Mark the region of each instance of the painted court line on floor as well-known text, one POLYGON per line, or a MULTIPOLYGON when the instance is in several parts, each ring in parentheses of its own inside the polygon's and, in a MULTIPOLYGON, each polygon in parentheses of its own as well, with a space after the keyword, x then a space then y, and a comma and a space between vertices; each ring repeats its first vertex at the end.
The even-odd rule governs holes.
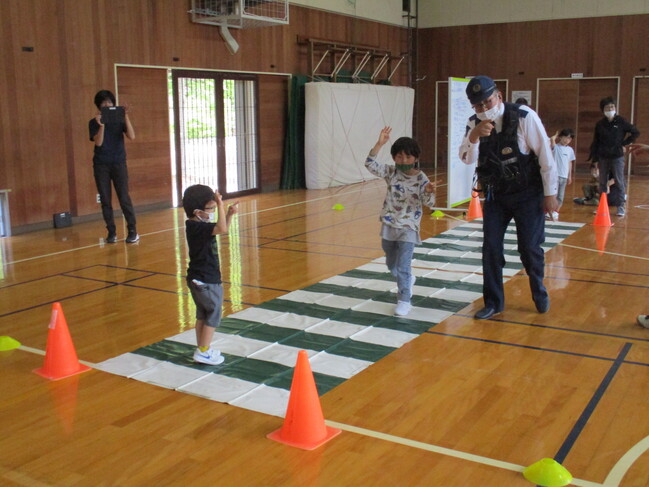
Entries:
MULTIPOLYGON (((515 472, 522 473, 525 467, 520 465, 493 459, 425 443, 367 429, 330 420, 324 420, 328 426, 364 436, 394 443, 468 461, 515 472)), ((607 477, 603 484, 574 478, 571 485, 582 487, 619 487, 620 483, 627 472, 639 457, 649 450, 649 435, 635 445, 624 455, 620 458, 607 477)), ((22 345, 18 349, 43 356, 45 355, 45 351, 22 345)), ((80 360, 79 362, 90 367, 96 368, 94 363, 80 360)))
MULTIPOLYGON (((477 221, 456 227, 423 242, 413 263, 413 274, 418 278, 413 289, 412 312, 406 317, 394 317, 396 284, 380 258, 352 270, 225 317, 215 336, 214 344, 226 357, 225 364, 215 367, 196 365, 191 360, 195 339, 192 330, 107 360, 96 366, 102 370, 138 380, 281 417, 285 414, 295 356, 300 349, 307 350, 320 394, 325 393, 479 298, 482 280, 477 249, 482 239, 482 225, 477 221)), ((547 225, 545 251, 583 226, 578 223, 559 222, 547 225)), ((513 224, 506 234, 506 274, 509 279, 523 268, 520 259, 509 255, 517 243, 513 224)))
MULTIPOLYGON (((519 465, 490 458, 421 442, 350 425, 329 420, 324 421, 329 426, 353 433, 398 444, 455 458, 515 472, 522 473, 526 467, 519 465)), ((610 486, 602 484, 574 478, 570 485, 575 485, 581 487, 608 487, 610 486)))
MULTIPOLYGON (((300 205, 305 205, 312 202, 319 201, 344 195, 362 192, 363 188, 318 198, 310 199, 288 204, 245 213, 238 214, 242 216, 253 214, 257 214, 269 211, 300 205)), ((44 258, 51 257, 63 254, 91 248, 104 246, 104 243, 98 243, 81 247, 77 247, 60 251, 7 262, 4 264, 7 265, 16 264, 44 258)), ((175 230, 178 228, 164 229, 146 233, 140 236, 154 235, 175 230)))

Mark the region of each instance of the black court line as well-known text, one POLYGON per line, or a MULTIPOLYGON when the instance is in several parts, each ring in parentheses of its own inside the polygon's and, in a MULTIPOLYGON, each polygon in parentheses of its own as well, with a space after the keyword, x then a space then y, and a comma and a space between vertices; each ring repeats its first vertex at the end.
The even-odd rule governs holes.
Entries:
POLYGON ((563 269, 584 271, 593 272, 604 273, 608 273, 618 275, 627 275, 648 277, 649 274, 645 273, 626 272, 613 270, 599 269, 587 268, 571 266, 566 266, 551 264, 546 263, 544 266, 559 269, 563 269))
MULTIPOLYGON (((135 278, 120 282, 115 282, 115 284, 128 284, 135 280, 146 278, 158 275, 163 276, 186 279, 186 274, 178 274, 146 270, 134 268, 115 266, 113 265, 97 264, 89 267, 107 267, 117 269, 128 270, 136 272, 148 273, 150 275, 135 278)), ((292 290, 274 288, 270 287, 246 284, 237 284, 244 287, 288 293, 292 291, 292 290)), ((86 278, 82 276, 78 276, 68 275, 68 273, 72 273, 81 270, 88 269, 86 268, 76 270, 66 271, 64 273, 52 275, 55 276, 65 275, 65 277, 69 277, 92 280, 97 280, 100 282, 114 283, 111 281, 104 281, 100 279, 86 278)), ((231 284, 231 281, 223 280, 222 278, 222 283, 231 284)), ((32 280, 37 282, 40 278, 32 280)), ((155 290, 157 288, 146 288, 155 290)), ((168 292, 162 289, 159 289, 161 291, 168 292)))
POLYGON ((503 341, 466 336, 442 332, 438 332, 433 330, 428 330, 425 333, 480 342, 526 349, 553 353, 567 355, 584 358, 588 358, 612 362, 618 362, 630 365, 644 366, 649 367, 649 363, 621 360, 618 358, 613 358, 587 354, 580 353, 542 347, 530 345, 526 345, 503 341))
POLYGON ((57 277, 69 272, 75 272, 84 270, 96 267, 103 266, 100 264, 94 264, 92 265, 67 271, 65 271, 40 277, 14 283, 3 286, 0 286, 0 291, 6 289, 20 285, 36 282, 41 280, 46 279, 53 277, 57 277))
MULTIPOLYGON (((544 279, 562 280, 566 281, 577 282, 581 282, 593 284, 597 284, 615 286, 624 287, 641 288, 645 288, 643 289, 649 288, 649 285, 645 285, 629 284, 614 282, 608 282, 592 280, 584 279, 566 278, 549 276, 545 276, 544 279)), ((521 275, 528 276, 525 273, 521 275)))
MULTIPOLYGON (((639 338, 630 336, 584 330, 569 328, 564 328, 553 326, 529 323, 527 322, 520 322, 495 318, 490 318, 491 321, 502 323, 526 326, 566 332, 571 332, 597 336, 607 337, 638 341, 645 342, 649 342, 649 338, 639 338)), ((456 313, 455 315, 473 319, 475 315, 471 315, 460 313, 456 313)))
POLYGON ((554 457, 555 461, 562 464, 577 440, 604 394, 618 371, 621 364, 624 363, 624 358, 628 353, 632 345, 631 343, 626 343, 620 352, 606 375, 595 392, 593 396, 563 443, 554 457))
POLYGON ((88 291, 65 297, 61 299, 57 299, 41 303, 31 306, 0 315, 0 318, 2 318, 41 307, 46 305, 50 305, 57 302, 60 302, 75 298, 86 295, 94 293, 98 291, 102 291, 109 288, 118 286, 116 284, 110 284, 106 286, 95 290, 88 291))
MULTIPOLYGON (((367 249, 370 247, 364 246, 352 245, 348 245, 339 243, 329 242, 317 242, 316 245, 319 245, 344 248, 353 249, 367 249)), ((295 239, 290 240, 284 239, 278 240, 276 242, 286 242, 306 244, 314 244, 314 242, 309 241, 305 240, 295 239)), ((380 246, 378 245, 374 248, 378 251, 383 252, 380 246)), ((270 243, 276 243, 275 241, 270 243)), ((278 250, 283 250, 282 248, 278 250)), ((381 237, 377 235, 379 238, 381 237)))

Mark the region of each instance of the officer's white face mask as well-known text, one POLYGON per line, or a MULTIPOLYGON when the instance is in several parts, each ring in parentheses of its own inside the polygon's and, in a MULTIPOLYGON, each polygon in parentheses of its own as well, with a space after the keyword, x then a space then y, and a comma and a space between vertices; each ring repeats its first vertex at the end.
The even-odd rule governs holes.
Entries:
POLYGON ((613 111, 605 111, 604 114, 608 120, 612 120, 612 118, 616 115, 616 111, 612 110, 613 111))
POLYGON ((481 120, 495 120, 499 113, 500 107, 500 102, 493 107, 488 110, 482 112, 476 113, 477 118, 481 120))

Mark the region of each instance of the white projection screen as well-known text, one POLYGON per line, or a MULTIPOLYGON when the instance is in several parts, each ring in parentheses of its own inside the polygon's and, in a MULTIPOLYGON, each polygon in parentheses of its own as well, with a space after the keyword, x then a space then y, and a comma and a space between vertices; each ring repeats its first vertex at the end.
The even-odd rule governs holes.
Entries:
POLYGON ((370 84, 352 84, 344 83, 313 82, 305 84, 305 170, 307 189, 321 189, 361 182, 376 178, 363 166, 368 153, 377 140, 381 129, 386 125, 392 127, 391 141, 382 148, 378 160, 384 163, 392 163, 389 147, 393 141, 402 136, 412 136, 412 127, 414 100, 414 92, 413 88, 370 84))

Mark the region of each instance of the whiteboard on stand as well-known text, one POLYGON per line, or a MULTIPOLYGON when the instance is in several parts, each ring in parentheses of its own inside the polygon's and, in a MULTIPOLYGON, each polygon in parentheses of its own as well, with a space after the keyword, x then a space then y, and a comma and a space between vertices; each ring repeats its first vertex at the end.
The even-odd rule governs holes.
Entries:
POLYGON ((448 85, 448 132, 448 204, 449 208, 463 204, 470 200, 472 192, 475 164, 468 165, 461 161, 458 154, 465 132, 469 117, 473 115, 473 110, 466 95, 466 88, 470 80, 465 78, 456 78, 450 77, 448 85))

